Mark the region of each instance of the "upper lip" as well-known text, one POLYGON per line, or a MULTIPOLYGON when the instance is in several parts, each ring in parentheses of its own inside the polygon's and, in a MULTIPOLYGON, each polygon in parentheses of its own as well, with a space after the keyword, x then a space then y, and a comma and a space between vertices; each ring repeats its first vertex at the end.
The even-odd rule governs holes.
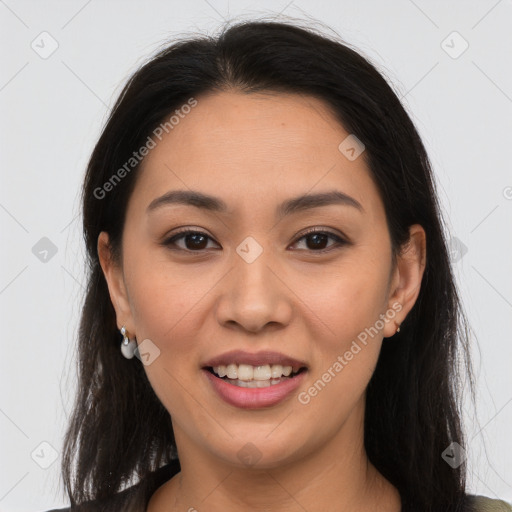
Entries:
POLYGON ((303 367, 307 367, 306 363, 286 355, 273 351, 262 351, 254 353, 241 350, 233 350, 214 357, 205 362, 201 367, 213 367, 232 364, 248 364, 254 366, 273 365, 292 366, 293 369, 299 369, 303 367))

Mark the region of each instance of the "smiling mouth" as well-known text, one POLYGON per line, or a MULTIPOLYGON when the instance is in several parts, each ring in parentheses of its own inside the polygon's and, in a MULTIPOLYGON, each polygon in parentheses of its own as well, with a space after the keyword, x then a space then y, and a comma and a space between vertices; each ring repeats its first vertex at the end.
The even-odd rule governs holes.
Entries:
POLYGON ((239 365, 231 364, 226 366, 224 365, 212 367, 206 367, 205 369, 218 378, 232 385, 244 388, 263 388, 276 385, 294 378, 308 369, 304 367, 293 368, 292 366, 272 365, 255 366, 241 364, 239 365))

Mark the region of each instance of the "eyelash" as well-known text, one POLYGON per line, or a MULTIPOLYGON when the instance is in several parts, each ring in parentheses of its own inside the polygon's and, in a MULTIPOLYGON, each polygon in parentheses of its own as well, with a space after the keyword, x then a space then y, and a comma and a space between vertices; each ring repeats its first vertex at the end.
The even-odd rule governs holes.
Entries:
MULTIPOLYGON (((331 251, 336 248, 341 248, 342 246, 349 245, 349 242, 334 233, 330 231, 323 230, 312 228, 301 234, 292 245, 294 245, 311 234, 321 234, 326 235, 335 241, 336 243, 327 248, 321 250, 305 249, 309 252, 323 254, 331 251)), ((166 247, 174 245, 177 240, 183 239, 186 235, 191 234, 201 235, 211 240, 213 240, 209 235, 201 231, 184 228, 183 230, 179 231, 163 241, 162 245, 166 247)), ((194 250, 179 248, 173 250, 176 250, 192 253, 203 253, 206 249, 194 250)))

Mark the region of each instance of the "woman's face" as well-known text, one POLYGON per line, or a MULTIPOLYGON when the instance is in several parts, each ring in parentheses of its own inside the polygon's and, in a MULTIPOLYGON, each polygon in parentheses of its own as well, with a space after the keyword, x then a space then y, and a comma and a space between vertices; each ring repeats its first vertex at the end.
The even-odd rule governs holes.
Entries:
MULTIPOLYGON (((421 253, 400 260, 396 269, 392 268, 390 240, 382 202, 358 146, 318 99, 296 95, 223 92, 197 98, 198 103, 147 154, 128 206, 122 245, 122 266, 111 266, 104 256, 107 237, 101 234, 98 247, 120 327, 125 325, 130 336, 136 336, 152 388, 170 414, 179 448, 239 466, 256 463, 265 468, 291 462, 362 433, 365 389, 374 370, 384 336, 392 336, 416 299, 423 269, 421 253), (167 195, 175 191, 212 196, 206 201, 177 202, 167 195), (288 366, 304 368, 295 377, 279 378, 288 366), (213 376, 210 365, 219 373, 239 377, 243 382, 213 376), (325 194, 324 200, 296 198, 325 194), (170 239, 187 229, 195 233, 170 239)), ((130 364, 143 364, 135 358, 130 364)))

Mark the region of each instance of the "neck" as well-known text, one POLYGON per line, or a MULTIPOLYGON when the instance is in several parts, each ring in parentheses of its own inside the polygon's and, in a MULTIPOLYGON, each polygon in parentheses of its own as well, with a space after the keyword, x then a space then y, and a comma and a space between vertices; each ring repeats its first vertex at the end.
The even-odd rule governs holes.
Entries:
POLYGON ((182 429, 174 428, 175 436, 180 455, 181 472, 163 485, 155 494, 150 502, 147 512, 155 512, 181 510, 208 510, 212 512, 224 512, 228 510, 249 510, 271 512, 292 512, 320 510, 324 512, 346 510, 361 512, 378 510, 384 512, 399 512, 401 508, 399 493, 376 469, 369 461, 364 450, 363 433, 364 409, 354 413, 330 441, 297 460, 266 469, 244 468, 232 465, 197 448, 182 429))

